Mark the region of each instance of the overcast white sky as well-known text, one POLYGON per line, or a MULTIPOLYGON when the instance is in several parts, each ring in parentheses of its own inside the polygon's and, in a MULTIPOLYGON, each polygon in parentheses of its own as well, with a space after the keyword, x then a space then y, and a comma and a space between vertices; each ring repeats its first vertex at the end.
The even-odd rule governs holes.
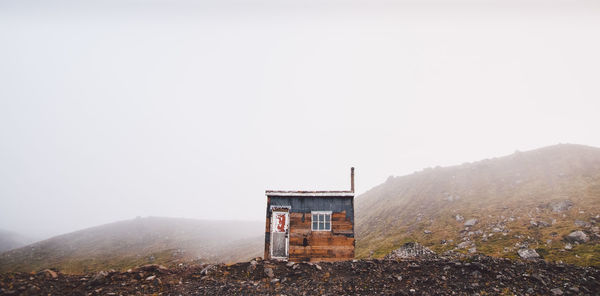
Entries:
POLYGON ((356 166, 357 192, 364 192, 392 175, 403 175, 435 165, 452 165, 565 142, 600 146, 600 2, 596 1, 305 1, 161 1, 0 1, 0 227, 38 238, 123 219, 149 215, 212 219, 263 220, 265 209, 264 189, 349 189, 349 166, 356 166))

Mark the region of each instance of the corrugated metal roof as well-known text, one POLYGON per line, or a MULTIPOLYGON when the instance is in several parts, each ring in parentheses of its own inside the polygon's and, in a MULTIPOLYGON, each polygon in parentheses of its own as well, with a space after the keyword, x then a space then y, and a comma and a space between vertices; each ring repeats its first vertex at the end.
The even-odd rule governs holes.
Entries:
POLYGON ((354 192, 350 191, 292 191, 272 190, 268 190, 264 193, 268 196, 288 196, 321 197, 350 197, 354 196, 354 192))

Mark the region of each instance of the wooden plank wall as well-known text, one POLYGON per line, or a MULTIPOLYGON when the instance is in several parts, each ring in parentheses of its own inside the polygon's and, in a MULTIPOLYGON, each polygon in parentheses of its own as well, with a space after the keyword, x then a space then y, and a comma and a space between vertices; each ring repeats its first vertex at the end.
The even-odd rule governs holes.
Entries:
POLYGON ((354 235, 353 224, 351 220, 346 218, 346 212, 332 212, 332 231, 311 231, 311 213, 290 213, 290 230, 289 253, 289 260, 294 262, 311 261, 336 261, 353 259, 355 242, 354 235))

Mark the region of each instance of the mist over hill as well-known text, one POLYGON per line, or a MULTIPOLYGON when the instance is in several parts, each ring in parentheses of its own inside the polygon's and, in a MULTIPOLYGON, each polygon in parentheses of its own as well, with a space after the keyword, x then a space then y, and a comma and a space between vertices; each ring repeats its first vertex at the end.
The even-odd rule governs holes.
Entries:
POLYGON ((451 250, 515 258, 520 248, 534 249, 545 259, 588 265, 600 265, 600 253, 598 224, 600 220, 600 149, 581 145, 562 144, 525 152, 516 152, 511 155, 448 167, 429 168, 407 176, 390 177, 382 184, 357 197, 356 201, 357 257, 382 257, 391 250, 409 241, 417 241, 439 252, 451 250), (576 230, 583 231, 587 238, 585 242, 570 242, 565 236, 576 230))
POLYGON ((90 228, 58 236, 17 249, 0 254, 0 272, 9 271, 35 271, 46 268, 56 268, 64 272, 82 272, 113 268, 122 269, 152 263, 171 265, 181 262, 234 262, 247 260, 262 254, 264 226, 264 222, 248 221, 214 221, 174 218, 147 217, 117 222, 90 228))
POLYGON ((0 253, 6 251, 21 247, 33 242, 34 240, 28 237, 19 234, 15 232, 5 230, 0 228, 0 253))

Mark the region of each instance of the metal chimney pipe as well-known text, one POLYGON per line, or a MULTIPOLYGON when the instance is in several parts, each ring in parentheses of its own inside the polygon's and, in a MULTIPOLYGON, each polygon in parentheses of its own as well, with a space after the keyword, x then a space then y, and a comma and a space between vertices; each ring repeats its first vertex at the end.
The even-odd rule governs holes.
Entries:
POLYGON ((355 190, 354 175, 354 167, 351 167, 351 192, 355 193, 354 192, 355 190))

